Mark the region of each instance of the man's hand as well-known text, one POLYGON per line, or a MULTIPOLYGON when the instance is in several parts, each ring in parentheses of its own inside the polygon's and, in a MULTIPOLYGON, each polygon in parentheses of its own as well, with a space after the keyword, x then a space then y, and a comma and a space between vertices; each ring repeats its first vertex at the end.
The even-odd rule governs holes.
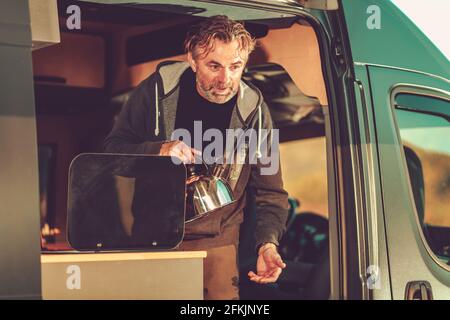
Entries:
POLYGON ((172 141, 162 144, 160 150, 159 155, 164 156, 169 156, 176 157, 186 164, 195 163, 195 155, 201 156, 201 152, 195 149, 188 146, 182 141, 176 140, 177 141, 172 141))
POLYGON ((272 243, 267 243, 260 247, 258 252, 257 267, 257 275, 252 270, 248 274, 250 280, 261 284, 264 284, 276 282, 282 271, 286 266, 281 257, 277 251, 276 245, 272 243))

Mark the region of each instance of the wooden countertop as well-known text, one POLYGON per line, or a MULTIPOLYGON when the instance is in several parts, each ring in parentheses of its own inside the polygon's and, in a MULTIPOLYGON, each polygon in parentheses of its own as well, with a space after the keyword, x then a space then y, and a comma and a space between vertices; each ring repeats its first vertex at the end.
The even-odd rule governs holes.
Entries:
POLYGON ((166 251, 162 252, 129 252, 107 253, 86 253, 82 252, 78 253, 56 254, 41 254, 41 263, 56 263, 79 262, 117 261, 130 260, 144 260, 181 259, 206 258, 208 252, 204 251, 166 251))

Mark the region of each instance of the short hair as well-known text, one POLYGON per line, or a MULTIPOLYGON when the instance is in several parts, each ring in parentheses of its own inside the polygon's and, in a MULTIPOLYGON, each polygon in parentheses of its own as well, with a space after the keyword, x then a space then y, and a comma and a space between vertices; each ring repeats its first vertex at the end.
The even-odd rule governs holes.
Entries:
POLYGON ((237 40, 239 43, 239 50, 247 51, 248 56, 255 48, 256 41, 244 27, 243 23, 229 19, 226 15, 217 15, 210 17, 198 24, 193 26, 189 31, 185 40, 184 45, 185 51, 191 53, 194 59, 200 55, 198 48, 203 49, 202 56, 207 54, 215 48, 213 48, 214 40, 217 39, 227 43, 237 40))

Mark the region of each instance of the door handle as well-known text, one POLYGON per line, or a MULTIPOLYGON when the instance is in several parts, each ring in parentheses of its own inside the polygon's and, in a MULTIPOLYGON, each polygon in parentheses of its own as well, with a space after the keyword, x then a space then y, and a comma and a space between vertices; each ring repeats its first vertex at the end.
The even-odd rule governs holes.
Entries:
POLYGON ((433 300, 432 289, 430 283, 427 281, 413 281, 407 283, 405 294, 405 299, 408 300, 433 300))

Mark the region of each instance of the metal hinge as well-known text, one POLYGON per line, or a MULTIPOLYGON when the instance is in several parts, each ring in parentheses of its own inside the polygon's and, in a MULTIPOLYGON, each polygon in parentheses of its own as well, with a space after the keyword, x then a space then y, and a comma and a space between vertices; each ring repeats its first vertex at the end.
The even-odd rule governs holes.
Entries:
POLYGON ((335 60, 338 64, 340 66, 341 66, 345 65, 345 61, 344 52, 343 46, 340 38, 333 38, 332 41, 332 52, 334 56, 335 60))

